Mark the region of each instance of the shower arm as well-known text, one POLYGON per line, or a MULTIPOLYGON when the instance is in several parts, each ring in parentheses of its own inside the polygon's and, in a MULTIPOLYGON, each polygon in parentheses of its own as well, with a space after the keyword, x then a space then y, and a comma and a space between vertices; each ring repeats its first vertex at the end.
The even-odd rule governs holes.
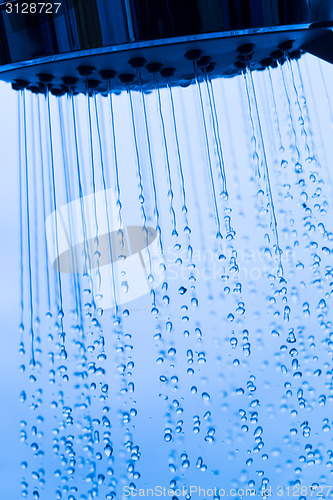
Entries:
POLYGON ((167 81, 186 85, 193 80, 193 65, 215 76, 231 77, 242 72, 247 64, 252 70, 259 70, 285 62, 287 54, 292 58, 298 58, 305 51, 333 63, 333 0, 157 0, 58 0, 48 4, 48 11, 34 12, 36 2, 22 0, 7 2, 0 0, 0 79, 9 82, 17 89, 26 87, 35 92, 44 92, 47 87, 56 95, 61 95, 69 89, 79 92, 94 88, 104 93, 111 78, 113 90, 121 90, 131 84, 135 85, 139 69, 142 87, 149 89, 156 80, 152 74, 158 75, 160 85, 167 81))

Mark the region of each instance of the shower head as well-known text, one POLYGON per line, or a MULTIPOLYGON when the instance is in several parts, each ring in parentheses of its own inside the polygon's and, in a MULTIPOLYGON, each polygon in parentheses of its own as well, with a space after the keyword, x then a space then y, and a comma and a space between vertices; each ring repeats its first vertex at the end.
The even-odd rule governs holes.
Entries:
POLYGON ((112 90, 120 91, 130 85, 135 85, 139 71, 142 87, 148 89, 156 84, 156 74, 160 85, 167 81, 185 86, 193 80, 195 67, 214 76, 230 77, 241 73, 247 65, 252 71, 283 63, 288 53, 290 58, 298 58, 305 50, 333 62, 331 47, 333 43, 333 0, 108 0, 65 0, 47 3, 15 1, 0 4, 0 79, 12 83, 14 89, 27 88, 37 93, 49 88, 54 95, 61 95, 70 89, 74 92, 86 92, 92 89, 104 93, 112 79, 112 90))

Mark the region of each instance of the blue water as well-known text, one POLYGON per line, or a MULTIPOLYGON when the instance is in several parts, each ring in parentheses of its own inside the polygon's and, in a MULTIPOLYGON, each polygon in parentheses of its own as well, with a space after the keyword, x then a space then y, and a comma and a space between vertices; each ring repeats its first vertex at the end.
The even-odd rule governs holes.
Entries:
MULTIPOLYGON (((128 498, 129 488, 147 495, 147 488, 173 489, 168 498, 183 498, 182 491, 192 487, 192 498, 221 498, 228 495, 241 499, 250 488, 260 497, 267 488, 273 497, 332 498, 331 402, 332 326, 332 187, 330 170, 332 119, 329 90, 333 76, 331 68, 307 56, 297 63, 228 80, 198 76, 192 86, 159 88, 147 93, 143 86, 119 94, 48 98, 27 93, 8 93, 18 104, 19 149, 8 158, 19 165, 17 188, 21 201, 15 208, 18 250, 5 257, 17 278, 14 299, 18 305, 10 313, 7 320, 12 332, 22 331, 8 336, 8 352, 22 366, 20 380, 12 375, 10 383, 20 397, 19 415, 22 445, 16 445, 15 430, 10 432, 10 451, 21 464, 21 497, 63 499, 128 498), (63 244, 69 248, 65 260, 51 262, 51 256, 61 256, 63 244), (60 215, 51 226, 44 222, 55 210, 60 215), (109 291, 115 302, 110 306, 105 297, 109 291), (73 244, 82 233, 79 249, 73 244), (135 300, 125 300, 140 289, 135 300), (141 229, 133 238, 132 227, 141 229), (114 263, 106 266, 106 254, 114 263), (134 254, 133 267, 127 264, 134 254)), ((3 388, 3 401, 10 399, 3 388)))

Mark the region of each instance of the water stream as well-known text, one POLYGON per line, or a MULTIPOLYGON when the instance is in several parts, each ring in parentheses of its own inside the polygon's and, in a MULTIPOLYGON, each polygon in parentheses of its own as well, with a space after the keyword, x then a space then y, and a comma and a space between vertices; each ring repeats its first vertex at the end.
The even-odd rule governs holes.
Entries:
MULTIPOLYGON (((25 385, 22 389, 22 497, 28 499, 84 500, 129 498, 131 489, 142 496, 154 496, 147 489, 161 488, 172 499, 244 498, 247 489, 264 498, 291 495, 301 500, 315 496, 333 499, 332 402, 332 322, 333 242, 329 147, 317 134, 319 120, 314 91, 320 83, 328 100, 329 94, 323 70, 316 76, 322 80, 309 86, 308 60, 288 61, 277 69, 253 73, 248 70, 235 79, 215 79, 194 65, 195 81, 186 87, 162 85, 155 74, 153 89, 147 89, 138 72, 138 85, 130 83, 122 93, 113 92, 112 80, 103 96, 93 89, 78 95, 34 95, 24 90, 18 92, 20 205, 20 353, 25 385)), ((332 106, 325 106, 324 123, 332 124, 332 106)))

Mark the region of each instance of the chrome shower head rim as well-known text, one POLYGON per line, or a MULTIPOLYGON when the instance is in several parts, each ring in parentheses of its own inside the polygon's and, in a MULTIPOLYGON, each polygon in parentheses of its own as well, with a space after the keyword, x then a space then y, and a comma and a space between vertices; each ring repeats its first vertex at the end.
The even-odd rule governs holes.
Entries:
MULTIPOLYGON (((102 93, 107 91, 108 86, 99 73, 108 70, 113 70, 112 91, 119 92, 127 89, 128 85, 136 87, 139 68, 134 68, 129 61, 134 58, 141 57, 148 63, 140 68, 141 85, 148 90, 154 87, 153 72, 149 70, 149 64, 160 62, 162 71, 158 71, 159 85, 172 84, 189 85, 194 78, 193 61, 186 58, 185 54, 192 49, 200 50, 203 57, 209 56, 214 66, 210 72, 213 77, 232 77, 242 73, 242 66, 238 52, 239 47, 249 43, 255 44, 253 54, 248 62, 251 70, 260 70, 268 66, 264 63, 282 43, 292 42, 292 48, 289 52, 292 58, 299 57, 304 46, 329 31, 318 28, 312 28, 308 25, 281 26, 274 28, 259 28, 226 32, 221 32, 139 42, 88 49, 38 58, 9 64, 0 68, 0 78, 8 82, 25 81, 28 88, 41 84, 39 74, 49 74, 54 76, 48 85, 48 89, 65 89, 63 78, 70 77, 78 80, 72 88, 77 92, 86 92, 88 76, 80 76, 77 68, 81 66, 91 66, 95 69, 90 76, 100 82, 95 90, 102 93), (165 78, 163 72, 167 68, 174 68, 173 76, 165 78), (132 82, 123 82, 121 76, 133 74, 132 82)), ((41 92, 45 92, 45 86, 40 87, 41 92)), ((272 63, 277 60, 273 56, 272 63)), ((204 65, 201 70, 206 71, 204 65)))
MULTIPOLYGON (((261 70, 268 66, 268 60, 283 63, 288 53, 291 58, 299 57, 302 51, 311 51, 313 43, 320 58, 328 43, 315 43, 325 37, 333 38, 333 6, 331 0, 315 0, 310 4, 305 0, 290 3, 272 0, 270 14, 264 0, 258 0, 254 3, 244 2, 241 10, 228 0, 212 0, 204 11, 200 10, 198 2, 190 0, 185 1, 186 18, 180 19, 180 5, 170 0, 164 0, 171 6, 167 13, 163 8, 163 0, 157 4, 150 0, 114 0, 108 3, 97 0, 87 3, 83 0, 63 0, 59 11, 49 14, 25 14, 20 13, 6 14, 5 4, 0 4, 0 33, 3 43, 0 59, 0 78, 13 84, 14 89, 31 88, 33 92, 52 90, 56 96, 70 91, 76 93, 94 91, 104 94, 110 87, 108 82, 112 79, 112 89, 118 93, 130 85, 135 88, 139 78, 141 88, 149 90, 155 86, 158 77, 160 87, 167 83, 187 85, 194 79, 194 64, 202 71, 215 76, 231 77, 240 74, 247 65, 252 70, 261 70), (246 44, 254 44, 254 51, 247 56, 238 52, 238 48, 246 44), (87 81, 90 76, 76 71, 79 66, 88 66, 96 69, 91 73, 92 81, 87 81), (183 56, 196 49, 204 58, 199 62, 183 56), (63 82, 69 78, 78 80, 70 88, 63 82), (130 61, 141 57, 142 64, 137 66, 130 61), (39 74, 48 75, 48 81, 39 78, 39 74)), ((17 0, 13 4, 21 6, 23 0, 17 0)))

